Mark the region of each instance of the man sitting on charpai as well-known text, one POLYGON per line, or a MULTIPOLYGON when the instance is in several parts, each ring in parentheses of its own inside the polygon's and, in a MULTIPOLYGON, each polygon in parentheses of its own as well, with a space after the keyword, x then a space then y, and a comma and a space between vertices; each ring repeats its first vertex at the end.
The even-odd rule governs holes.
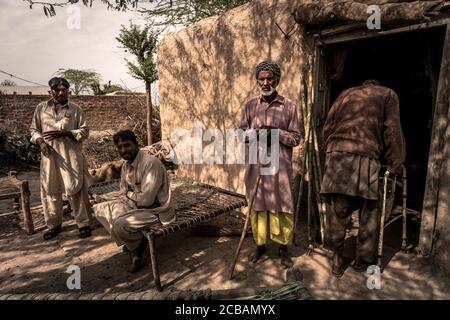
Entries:
POLYGON ((128 272, 135 273, 142 267, 142 257, 148 245, 148 241, 143 235, 140 230, 156 223, 169 224, 175 220, 175 211, 171 203, 170 179, 162 162, 144 150, 139 148, 135 134, 131 130, 118 131, 112 138, 119 154, 126 161, 122 167, 120 189, 122 195, 119 199, 98 204, 94 206, 94 215, 110 234, 119 246, 124 244, 124 251, 131 251, 131 265, 128 272))

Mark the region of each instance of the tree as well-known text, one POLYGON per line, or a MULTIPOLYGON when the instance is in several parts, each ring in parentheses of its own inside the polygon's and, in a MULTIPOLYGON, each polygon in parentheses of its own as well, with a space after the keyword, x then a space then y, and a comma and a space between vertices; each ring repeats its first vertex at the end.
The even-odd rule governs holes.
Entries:
POLYGON ((156 26, 186 26, 212 16, 220 15, 231 9, 249 2, 252 0, 154 0, 155 7, 151 9, 139 9, 138 11, 145 14, 152 19, 158 18, 155 23, 156 26))
MULTIPOLYGON (((148 0, 155 5, 150 8, 141 8, 137 10, 152 19, 156 18, 155 26, 185 26, 211 16, 220 15, 231 9, 251 1, 252 0, 148 0)), ((80 2, 79 0, 62 0, 58 2, 52 2, 29 0, 23 0, 30 3, 30 9, 34 4, 43 6, 45 15, 49 17, 56 15, 55 6, 63 6, 80 2)), ((98 0, 106 5, 108 9, 111 9, 124 11, 131 8, 138 8, 138 4, 139 0, 116 0, 113 4, 113 0, 98 0)), ((82 3, 87 6, 92 6, 93 0, 81 0, 82 3)))
POLYGON ((0 85, 5 86, 16 86, 16 83, 14 81, 7 79, 3 80, 0 84, 0 85))
POLYGON ((57 76, 64 77, 71 85, 74 94, 78 95, 83 92, 91 92, 91 86, 100 82, 101 78, 100 74, 92 70, 63 69, 60 69, 56 72, 57 76))
POLYGON ((111 84, 111 81, 109 81, 108 84, 103 84, 103 86, 98 83, 95 83, 91 85, 91 89, 95 96, 96 95, 103 95, 119 91, 128 91, 120 85, 116 84, 111 84))
POLYGON ((137 79, 145 81, 146 93, 147 125, 147 144, 150 145, 153 143, 152 130, 152 110, 153 108, 151 100, 151 83, 157 80, 157 72, 156 65, 154 61, 154 56, 156 49, 157 39, 158 33, 150 28, 150 26, 146 26, 142 28, 138 25, 134 24, 130 20, 130 25, 128 28, 123 25, 121 27, 119 35, 116 39, 122 46, 134 56, 136 62, 132 62, 126 59, 125 58, 130 75, 137 79))

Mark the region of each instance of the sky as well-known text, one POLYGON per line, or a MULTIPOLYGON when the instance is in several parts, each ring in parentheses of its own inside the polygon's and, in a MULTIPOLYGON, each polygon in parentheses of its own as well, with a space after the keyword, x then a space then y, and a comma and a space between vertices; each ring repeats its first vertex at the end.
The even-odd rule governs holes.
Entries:
MULTIPOLYGON (((36 5, 31 10, 28 3, 22 0, 0 0, 0 70, 37 83, 45 85, 58 69, 62 68, 87 69, 93 69, 102 76, 103 83, 111 82, 123 85, 134 91, 141 92, 146 91, 143 81, 135 79, 129 75, 124 58, 133 59, 119 45, 115 39, 118 35, 122 24, 128 25, 131 18, 134 23, 145 25, 145 18, 135 11, 122 12, 107 10, 106 6, 99 1, 94 1, 92 8, 77 4, 74 11, 67 8, 56 8, 56 16, 51 18, 46 17, 41 6, 36 5)), ((7 78, 19 85, 33 85, 0 73, 0 82, 7 78)), ((150 5, 143 1, 139 6, 150 5)))

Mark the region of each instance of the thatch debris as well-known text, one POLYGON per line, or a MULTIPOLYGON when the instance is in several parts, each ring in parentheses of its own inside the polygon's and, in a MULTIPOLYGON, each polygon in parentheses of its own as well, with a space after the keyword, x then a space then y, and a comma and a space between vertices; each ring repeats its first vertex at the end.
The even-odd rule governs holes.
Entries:
POLYGON ((377 1, 361 0, 357 1, 351 0, 345 0, 335 1, 323 0, 319 1, 315 0, 309 0, 300 4, 295 8, 294 15, 296 21, 301 24, 322 24, 335 21, 360 22, 366 22, 369 16, 367 12, 369 5, 378 5, 381 11, 382 23, 387 24, 405 22, 414 22, 427 21, 434 16, 438 15, 443 12, 450 10, 450 1, 405 1, 393 0, 377 1))
POLYGON ((3 165, 7 165, 9 166, 17 163, 18 162, 36 167, 38 167, 40 162, 40 152, 39 147, 31 143, 30 140, 31 136, 28 134, 24 136, 15 134, 9 130, 4 128, 0 128, 0 163, 3 165))

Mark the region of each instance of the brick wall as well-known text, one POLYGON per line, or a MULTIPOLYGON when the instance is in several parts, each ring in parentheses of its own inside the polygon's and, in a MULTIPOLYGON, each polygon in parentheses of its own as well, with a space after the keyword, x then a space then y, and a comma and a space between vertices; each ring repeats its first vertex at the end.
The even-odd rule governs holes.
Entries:
MULTIPOLYGON (((74 96, 70 100, 84 109, 87 120, 87 123, 91 130, 99 131, 104 130, 115 130, 128 124, 133 123, 137 120, 145 122, 145 96, 74 96)), ((23 135, 27 134, 35 108, 39 103, 48 99, 48 96, 12 95, 0 95, 0 128, 6 127, 13 132, 19 135, 23 135)))

